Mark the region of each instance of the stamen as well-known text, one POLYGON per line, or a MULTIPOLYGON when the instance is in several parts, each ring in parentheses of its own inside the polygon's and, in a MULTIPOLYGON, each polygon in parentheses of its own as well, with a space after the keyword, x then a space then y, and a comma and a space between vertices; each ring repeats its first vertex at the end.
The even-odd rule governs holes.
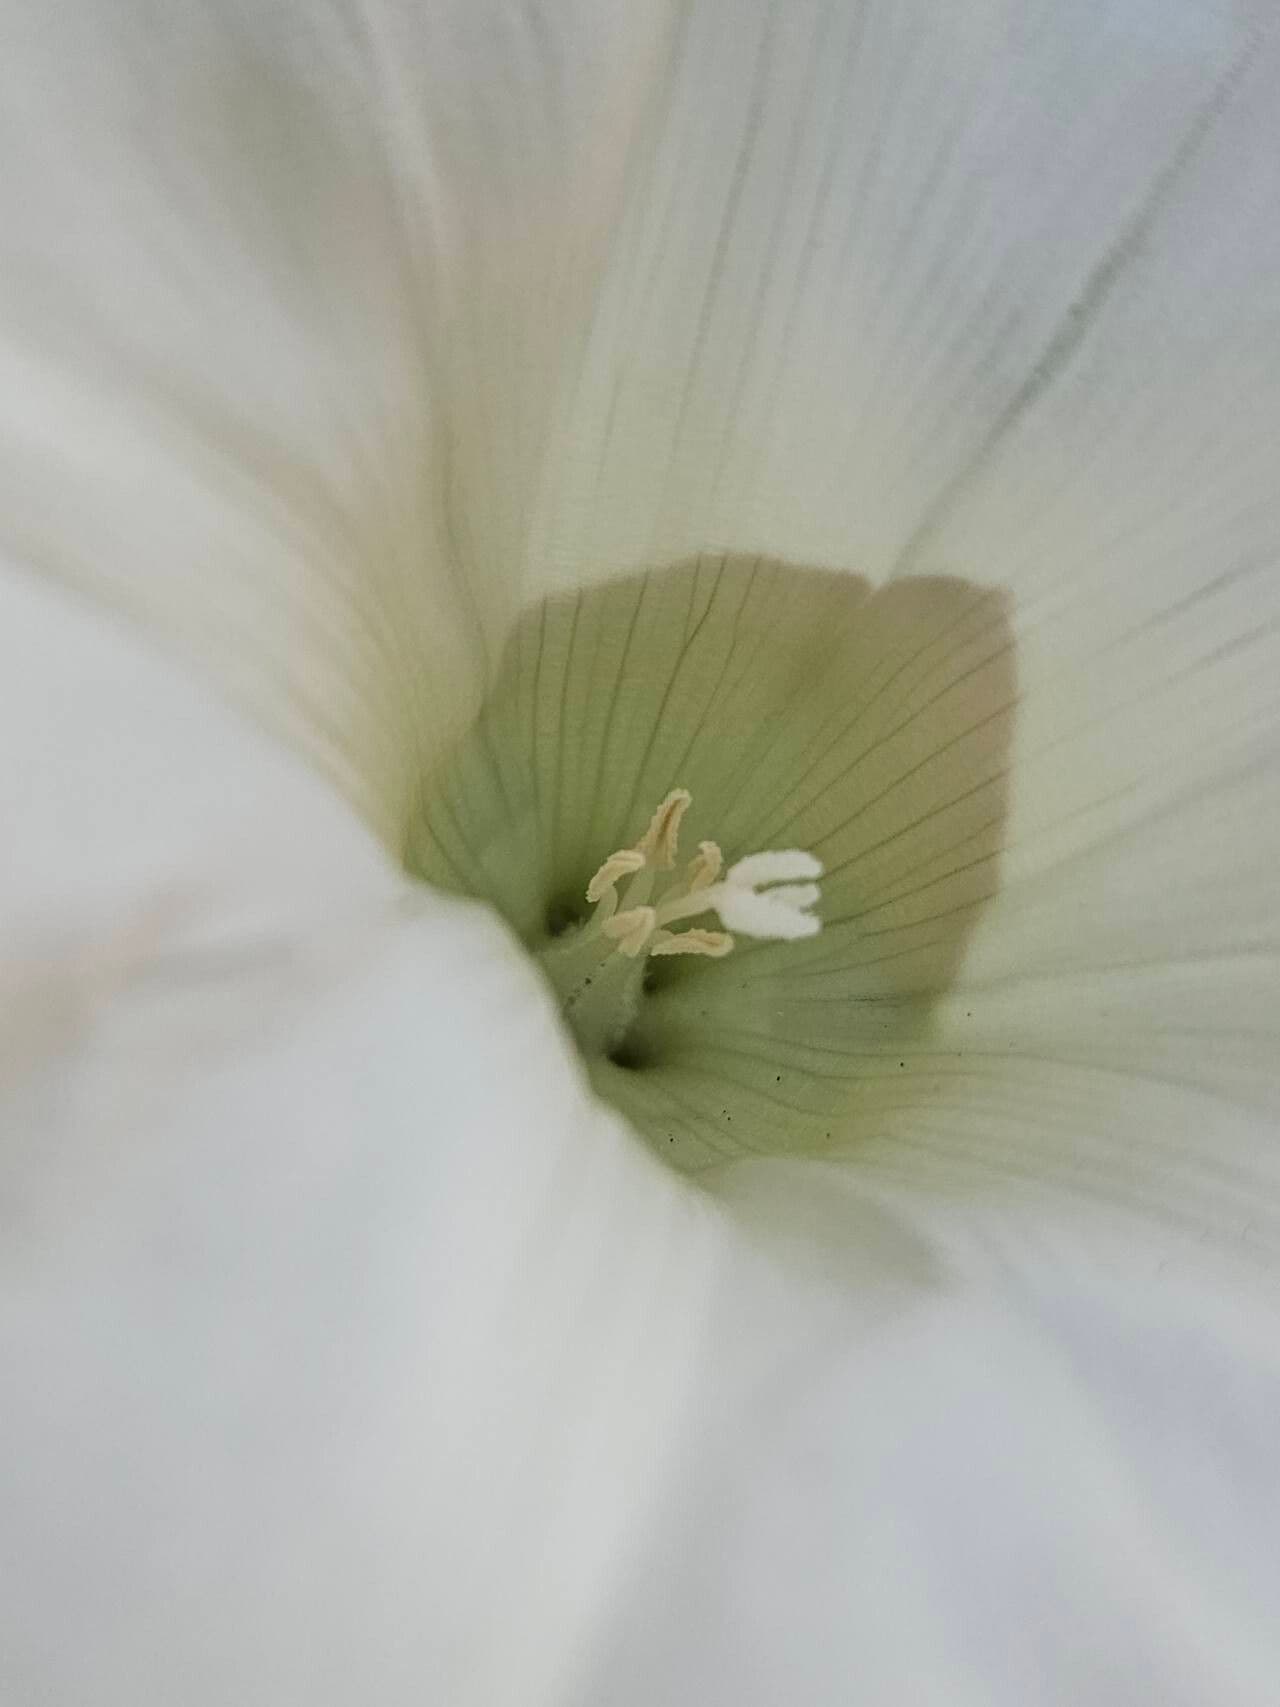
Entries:
POLYGON ((647 829, 637 846, 645 861, 658 870, 669 870, 674 867, 678 842, 678 835, 680 823, 691 802, 691 796, 687 790, 677 788, 670 792, 655 812, 647 829))
POLYGON ((656 910, 649 906, 640 906, 618 913, 603 924, 603 934, 618 941, 619 952, 629 957, 635 957, 640 951, 656 928, 658 920, 656 910))
POLYGON ((671 789, 636 845, 612 852, 590 879, 585 896, 596 910, 580 928, 560 934, 545 950, 545 968, 561 998, 562 1010, 587 1055, 611 1054, 639 1020, 646 993, 644 958, 678 956, 722 959, 735 949, 735 934, 778 941, 813 936, 823 927, 812 909, 820 897, 817 881, 824 868, 813 855, 796 849, 764 851, 746 856, 725 871, 721 848, 705 839, 679 873, 665 881, 657 874, 674 870, 681 823, 692 802, 687 789, 671 789), (676 931, 672 925, 701 918, 703 922, 676 931))
POLYGON ((680 933, 656 932, 649 950, 651 956, 698 955, 714 958, 721 958, 730 953, 734 946, 734 938, 728 933, 693 927, 680 933))
POLYGON ((620 850, 610 855, 593 876, 586 890, 586 899, 592 903, 598 902, 621 878, 639 871, 645 865, 645 856, 638 848, 620 850))
POLYGON ((692 893, 705 888, 715 882, 722 868, 723 860, 719 846, 714 841, 701 841, 698 853, 690 863, 687 889, 692 893))

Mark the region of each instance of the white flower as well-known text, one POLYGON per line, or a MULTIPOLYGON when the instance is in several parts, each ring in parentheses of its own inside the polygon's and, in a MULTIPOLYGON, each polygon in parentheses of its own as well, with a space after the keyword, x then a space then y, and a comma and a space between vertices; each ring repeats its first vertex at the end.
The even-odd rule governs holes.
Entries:
MULTIPOLYGON (((1277 1673, 1280 1345, 1276 1322, 1280 537, 1280 53, 1267 9, 1194 1, 606 4, 14 5, 4 23, 0 252, 2 837, 0 1649, 15 1702, 530 1703, 1271 1702, 1277 1673), (668 1077, 618 1064, 606 1015, 588 1084, 545 982, 526 955, 563 869, 585 890, 671 788, 710 811, 716 847, 675 892, 628 897, 636 965, 666 948, 668 1077), (761 835, 844 681, 876 737, 858 763, 865 835, 840 866, 823 837, 761 835), (767 903, 770 849, 822 862, 781 908, 823 930, 724 953, 767 903), (858 686, 892 642, 911 663, 906 721, 876 726, 858 686), (955 764, 983 809, 936 845, 918 838, 955 764), (632 647, 671 661, 660 718, 609 712, 637 687, 632 647), (766 1115, 779 1037, 795 1052, 806 1130, 766 1115), (921 883, 960 882, 952 911, 894 887, 909 834, 921 883), (508 922, 405 875, 455 859, 451 887, 491 898, 508 922), (755 766, 747 737, 767 703, 784 758, 755 766), (796 1032, 801 980, 836 980, 820 1018, 796 1032), (876 888, 876 919, 832 916, 854 877, 876 888), (648 1153, 665 1121, 696 1186, 648 1153), (787 1151, 708 1169, 707 1131, 725 1148, 787 1151), (705 732, 738 746, 718 782, 705 732), (666 912, 706 884, 716 913, 666 912)), ((833 775, 803 810, 843 799, 833 775)))

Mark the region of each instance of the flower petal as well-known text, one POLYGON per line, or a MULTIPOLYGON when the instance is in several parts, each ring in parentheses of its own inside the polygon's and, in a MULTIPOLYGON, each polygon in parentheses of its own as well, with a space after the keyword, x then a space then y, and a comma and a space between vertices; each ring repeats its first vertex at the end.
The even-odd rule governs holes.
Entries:
POLYGON ((342 938, 399 902, 405 885, 376 842, 329 789, 288 762, 263 734, 243 726, 171 661, 155 656, 119 621, 4 565, 0 567, 0 816, 5 826, 3 879, 0 883, 0 1026, 7 1080, 57 1072, 49 1063, 92 1032, 95 1005, 128 986, 141 968, 186 944, 201 944, 215 959, 222 941, 233 962, 252 938, 269 945, 312 930, 342 938))
POLYGON ((5 1690, 15 1702, 352 1702, 563 1702, 675 1452, 698 1365, 706 1312, 737 1246, 721 1216, 653 1162, 587 1094, 535 977, 491 918, 408 886, 341 802, 120 628, 48 587, 0 580, 0 730, 22 750, 0 764, 9 880, 0 892, 4 1247, 0 1270, 0 1554, 5 1690))
POLYGON ((48 970, 61 932, 68 1023, 39 1027, 0 1075, 7 1222, 0 1292, 0 1360, 5 1376, 0 1502, 6 1681, 17 1699, 121 1707, 143 1700, 421 1703, 424 1688, 461 1707, 731 1698, 745 1707, 893 1694, 910 1677, 944 1700, 1123 1703, 1149 1688, 1163 1700, 1269 1702, 1275 1675, 1277 1338, 1267 1296, 1131 1239, 1081 1259, 1078 1244, 880 1189, 836 1168, 735 1170, 718 1209, 648 1162, 584 1092, 529 970, 477 912, 404 889, 370 839, 322 789, 135 642, 46 587, 0 582, 0 684, 16 695, 0 728, 44 762, 0 766, 31 906, 26 940, 48 970), (170 892, 178 912, 119 930, 170 892))
MULTIPOLYGON (((1023 398, 1061 367, 1229 101, 1263 7, 1214 8, 1193 0, 1085 0, 1068 8, 1022 0, 939 8, 928 0, 747 2, 730 8, 698 0, 687 9, 630 179, 589 328, 573 356, 531 550, 562 580, 728 548, 882 575, 891 571, 924 522, 1023 398)), ((984 582, 982 563, 939 566, 984 582)))
POLYGON ((1273 1613, 1280 1577, 1273 1537, 1280 1514, 1273 1422, 1280 1396, 1275 1280, 1245 1283, 1198 1252, 1177 1256, 1112 1228, 1109 1239, 1044 1241, 1040 1231, 966 1217, 905 1192, 869 1194, 855 1172, 810 1163, 737 1168, 726 1185, 735 1215, 781 1256, 790 1280, 817 1249, 843 1253, 850 1290, 840 1315, 815 1291, 806 1305, 759 1293, 723 1299, 703 1372, 713 1399, 691 1420, 686 1473, 673 1484, 597 1664, 595 1696, 626 1707, 700 1699, 763 1707, 779 1702, 911 1701, 1125 1707, 1136 1701, 1268 1707, 1280 1655, 1273 1613))
POLYGON ((521 603, 523 531, 546 430, 510 379, 517 372, 544 414, 566 315, 579 324, 605 205, 663 24, 632 7, 564 6, 550 34, 536 14, 472 6, 279 6, 73 2, 65 7, 15 8, 3 35, 0 208, 0 545, 36 570, 81 587, 158 627, 219 685, 322 763, 391 842, 421 764, 464 722, 482 689, 484 658, 521 603), (576 279, 551 286, 569 262, 576 279))
POLYGON ((1003 890, 986 915, 922 1069, 951 1077, 954 1124, 917 1130, 909 1146, 925 1175, 952 1177, 963 1154, 1021 1204, 1038 1177, 1262 1254, 1280 1242, 1280 818, 1280 503, 1273 448, 1280 436, 1280 168, 1280 46, 1272 36, 1238 79, 1175 188, 1161 198, 1138 248, 1060 374, 1038 390, 933 517, 911 557, 915 568, 980 560, 1011 590, 1021 689, 1003 890))

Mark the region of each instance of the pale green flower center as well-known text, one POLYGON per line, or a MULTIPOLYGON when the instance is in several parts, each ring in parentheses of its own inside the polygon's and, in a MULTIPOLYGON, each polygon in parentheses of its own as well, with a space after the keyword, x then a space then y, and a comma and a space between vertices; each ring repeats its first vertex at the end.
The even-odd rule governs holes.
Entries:
MULTIPOLYGON (((937 1043, 933 1018, 952 985, 979 915, 998 887, 1017 687, 1007 598, 955 578, 917 577, 875 588, 855 575, 743 557, 710 556, 551 595, 529 606, 508 636, 472 725, 424 776, 406 832, 404 864, 431 884, 481 899, 498 911, 547 979, 593 1086, 665 1160, 692 1171, 744 1154, 809 1154, 884 1136, 899 1116, 954 1083, 966 1062, 937 1043)), ((502 1016, 494 1016, 494 1055, 504 1048, 502 1016)))
POLYGON ((789 940, 816 935, 822 926, 810 909, 819 900, 820 861, 799 849, 750 854, 723 873, 722 851, 714 841, 701 841, 696 856, 672 879, 665 875, 676 870, 680 823, 692 800, 688 790, 675 789, 661 802, 639 842, 611 854, 595 872, 584 894, 596 910, 585 923, 569 927, 546 945, 539 958, 584 1056, 606 1055, 619 1064, 628 1064, 627 1039, 643 1001, 649 959, 682 955, 722 959, 735 948, 731 932, 690 923, 710 914, 744 934, 758 939, 789 940))

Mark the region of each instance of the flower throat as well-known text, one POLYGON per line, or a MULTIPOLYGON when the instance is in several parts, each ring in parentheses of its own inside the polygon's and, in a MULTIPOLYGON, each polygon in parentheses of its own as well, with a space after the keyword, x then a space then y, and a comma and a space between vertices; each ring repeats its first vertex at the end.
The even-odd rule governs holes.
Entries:
MULTIPOLYGON (((853 573, 717 554, 556 592, 529 604, 507 632, 481 699, 417 781, 405 828, 404 865, 435 888, 477 899, 496 911, 539 970, 591 1085, 665 1161, 697 1173, 737 1155, 804 1155, 881 1142, 958 1067, 953 1047, 940 1055, 933 1032, 979 916, 999 887, 1017 687, 1007 597, 955 578, 908 576, 877 588, 853 573)), ((503 1015, 495 1012, 491 1043, 496 1061, 507 1047, 503 1015)))
POLYGON ((553 938, 538 958, 560 1001, 562 1011, 584 1056, 606 1055, 620 1065, 628 1062, 627 1037, 644 996, 650 959, 680 955, 722 959, 736 946, 730 930, 688 923, 711 914, 733 930, 758 939, 789 940, 816 935, 822 923, 810 909, 818 902, 822 863, 801 850, 768 851, 747 856, 724 871, 720 847, 711 840, 700 841, 697 853, 673 879, 662 879, 677 868, 679 827, 692 799, 688 790, 673 789, 659 805, 639 842, 610 854, 593 876, 584 894, 595 910, 589 919, 553 938))

